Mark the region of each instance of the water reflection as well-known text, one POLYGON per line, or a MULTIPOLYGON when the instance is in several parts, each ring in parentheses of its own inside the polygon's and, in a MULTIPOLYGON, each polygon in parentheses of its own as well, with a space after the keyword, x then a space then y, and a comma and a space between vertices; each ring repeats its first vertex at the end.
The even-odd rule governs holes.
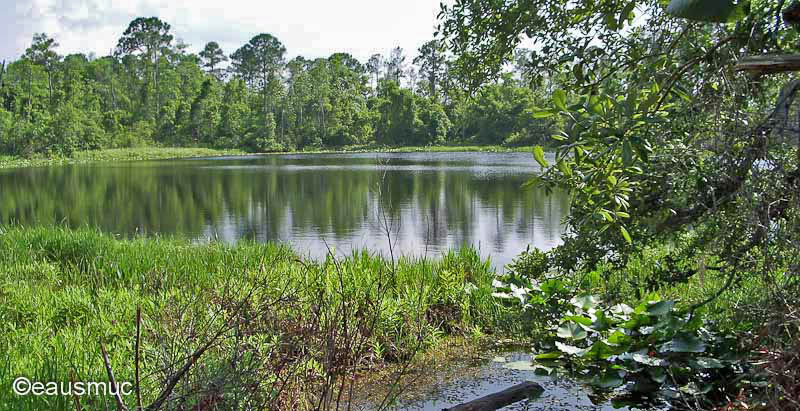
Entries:
POLYGON ((391 237, 394 253, 435 256, 449 248, 473 244, 500 267, 530 244, 547 249, 557 244, 562 230, 560 221, 568 209, 568 198, 560 193, 548 196, 537 190, 523 190, 520 185, 539 170, 528 153, 436 153, 338 155, 283 155, 236 157, 0 170, 0 221, 8 223, 88 225, 119 234, 176 234, 202 241, 213 237, 232 242, 243 238, 291 243, 301 252, 316 256, 325 255, 328 246, 343 254, 362 247, 388 253, 387 231, 391 237))

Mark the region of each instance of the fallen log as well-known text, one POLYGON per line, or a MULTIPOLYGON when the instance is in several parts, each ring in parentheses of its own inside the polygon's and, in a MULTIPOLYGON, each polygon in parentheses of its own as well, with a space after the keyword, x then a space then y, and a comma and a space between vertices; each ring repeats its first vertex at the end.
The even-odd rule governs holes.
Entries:
POLYGON ((451 408, 442 409, 445 411, 493 411, 522 400, 540 395, 544 390, 541 385, 530 381, 526 381, 499 392, 457 405, 451 408))

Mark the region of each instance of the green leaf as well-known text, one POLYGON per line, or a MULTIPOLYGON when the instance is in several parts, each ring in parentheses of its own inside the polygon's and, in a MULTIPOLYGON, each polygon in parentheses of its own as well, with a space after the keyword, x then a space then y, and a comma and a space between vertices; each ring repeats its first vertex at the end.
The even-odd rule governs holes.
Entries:
POLYGON ((622 235, 627 242, 628 244, 632 244, 632 239, 630 235, 624 226, 620 226, 620 231, 622 235))
POLYGON ((626 166, 630 166, 633 162, 633 150, 631 147, 631 142, 627 140, 622 144, 622 161, 626 166))
POLYGON ((667 364, 665 360, 655 357, 651 357, 646 350, 642 350, 637 352, 631 353, 631 357, 635 362, 646 365, 658 367, 662 367, 667 364))
POLYGON ((629 306, 625 304, 618 304, 611 307, 610 310, 611 313, 617 316, 628 316, 634 312, 634 310, 629 306))
POLYGON ((591 384, 597 387, 609 389, 618 387, 622 385, 624 381, 619 375, 619 373, 615 371, 611 371, 602 375, 594 377, 591 384))
POLYGON ((710 357, 697 357, 696 361, 692 365, 696 368, 709 369, 713 368, 714 369, 719 369, 724 368, 724 364, 720 361, 714 358, 710 357))
POLYGON ((704 352, 706 348, 705 344, 698 338, 690 335, 679 335, 674 338, 660 347, 660 352, 674 352, 689 353, 687 352, 695 353, 704 352))
POLYGON ((587 337, 587 333, 579 324, 572 322, 566 322, 560 326, 557 330, 557 335, 562 338, 576 340, 581 340, 587 337))
POLYGON ((592 295, 583 295, 577 296, 572 298, 570 302, 573 306, 586 310, 592 309, 598 306, 599 302, 598 298, 592 295))
POLYGON ((587 350, 577 347, 569 345, 556 341, 555 344, 558 349, 563 352, 570 355, 575 355, 579 357, 583 355, 587 350))
POLYGON ((533 114, 533 118, 537 119, 541 119, 548 118, 552 117, 554 114, 552 111, 548 110, 541 110, 539 111, 535 111, 533 114))
POLYGON ((560 358, 562 355, 562 353, 558 351, 553 351, 547 353, 537 354, 535 357, 536 360, 552 360, 560 358))
POLYGON ((617 184, 617 179, 615 176, 611 175, 610 174, 607 178, 607 180, 612 186, 617 184))
POLYGON ((599 341, 595 341, 587 352, 583 354, 583 357, 586 358, 598 360, 605 360, 609 358, 613 355, 618 355, 624 352, 624 347, 620 347, 612 346, 608 344, 601 340, 597 340, 599 341))
POLYGON ((635 7, 636 3, 636 1, 630 1, 622 11, 619 16, 618 25, 621 27, 623 24, 623 22, 631 18, 631 15, 635 7))
POLYGON ((737 21, 746 16, 749 10, 749 1, 738 0, 672 0, 667 7, 667 12, 673 16, 692 20, 708 22, 717 22, 721 23, 737 21))
POLYGON ((539 186, 542 184, 542 180, 540 176, 536 175, 533 175, 529 180, 522 184, 522 187, 525 189, 539 186))
POLYGON ((639 106, 639 111, 643 112, 647 112, 659 99, 660 98, 660 94, 656 92, 654 92, 649 95, 647 99, 641 102, 639 106))
POLYGON ((657 316, 661 316, 671 312, 675 304, 675 301, 659 301, 661 302, 656 302, 649 305, 647 309, 647 313, 651 315, 657 316))
POLYGON ((542 147, 537 145, 533 147, 533 152, 534 158, 537 162, 542 168, 546 168, 550 166, 549 165, 544 155, 544 151, 542 147))
POLYGON ((557 166, 559 169, 565 176, 570 177, 572 176, 572 171, 568 164, 563 160, 559 160, 557 163, 557 166))
POLYGON ((573 67, 573 73, 578 83, 582 83, 584 81, 584 77, 582 64, 575 64, 573 67))
POLYGON ((616 331, 612 332, 606 340, 608 344, 619 346, 620 345, 629 343, 631 341, 631 337, 627 335, 623 332, 619 330, 614 330, 616 331))
POLYGON ((566 321, 570 321, 587 326, 591 326, 593 322, 591 319, 585 316, 575 315, 571 316, 566 316, 562 319, 566 321))
POLYGON ((552 99, 553 105, 557 108, 562 111, 567 111, 566 100, 566 94, 562 89, 558 89, 553 92, 552 99))
POLYGON ((603 116, 603 106, 602 101, 599 96, 590 96, 588 102, 588 110, 592 113, 599 116, 603 116))

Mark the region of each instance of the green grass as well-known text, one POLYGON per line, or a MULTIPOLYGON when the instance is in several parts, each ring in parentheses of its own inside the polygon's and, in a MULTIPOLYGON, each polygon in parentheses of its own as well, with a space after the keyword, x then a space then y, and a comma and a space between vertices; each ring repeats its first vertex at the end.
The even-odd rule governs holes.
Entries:
MULTIPOLYGON (((123 240, 88 229, 38 228, 0 228, 0 358, 0 409, 75 409, 69 397, 14 396, 9 385, 19 375, 38 381, 108 381, 99 351, 101 340, 108 348, 115 375, 118 381, 133 381, 136 306, 143 308, 143 375, 151 377, 141 381, 146 402, 153 399, 164 382, 157 377, 163 359, 187 355, 198 345, 200 331, 218 327, 225 311, 251 290, 259 290, 251 296, 253 305, 283 296, 281 303, 268 306, 267 319, 257 316, 247 322, 248 354, 253 356, 272 347, 291 347, 292 357, 305 370, 301 388, 311 391, 325 373, 321 365, 332 351, 328 341, 341 341, 338 349, 347 350, 341 331, 347 329, 367 342, 359 353, 364 370, 414 357, 417 349, 434 347, 446 337, 490 330, 503 320, 491 296, 494 272, 471 248, 448 254, 437 261, 402 259, 395 264, 364 252, 336 261, 301 261, 290 249, 276 244, 241 243, 234 246, 219 243, 195 244, 179 239, 158 238, 123 240), (365 317, 375 319, 368 330, 352 326, 365 317)), ((204 357, 194 369, 193 380, 201 379, 223 363, 234 342, 229 339, 204 357)), ((84 397, 83 409, 103 408, 101 400, 84 397)), ((272 371, 267 367, 259 376, 268 381, 272 371)))
POLYGON ((220 150, 204 148, 173 148, 151 147, 143 147, 139 148, 128 148, 82 151, 76 152, 70 157, 50 157, 36 156, 29 158, 0 155, 0 168, 29 167, 56 165, 122 161, 166 159, 231 155, 239 155, 244 153, 239 150, 220 150))

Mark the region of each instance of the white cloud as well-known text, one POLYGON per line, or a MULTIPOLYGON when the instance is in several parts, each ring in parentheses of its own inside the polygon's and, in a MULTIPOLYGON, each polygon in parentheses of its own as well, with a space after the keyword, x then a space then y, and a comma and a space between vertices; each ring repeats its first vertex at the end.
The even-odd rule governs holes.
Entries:
POLYGON ((410 57, 423 42, 432 38, 439 7, 439 0, 358 0, 336 1, 290 0, 286 1, 254 0, 199 0, 181 3, 173 1, 151 0, 116 1, 106 0, 32 0, 23 4, 12 0, 0 0, 0 9, 7 11, 0 18, 0 59, 14 59, 19 57, 30 44, 34 32, 46 32, 60 44, 59 53, 93 52, 98 55, 107 54, 132 19, 141 16, 156 16, 171 24, 173 35, 190 44, 191 51, 199 51, 207 41, 217 41, 228 55, 256 34, 264 32, 272 34, 282 41, 287 49, 289 58, 299 55, 311 58, 327 56, 335 52, 348 52, 364 62, 373 53, 387 53, 392 47, 400 45, 410 57))

